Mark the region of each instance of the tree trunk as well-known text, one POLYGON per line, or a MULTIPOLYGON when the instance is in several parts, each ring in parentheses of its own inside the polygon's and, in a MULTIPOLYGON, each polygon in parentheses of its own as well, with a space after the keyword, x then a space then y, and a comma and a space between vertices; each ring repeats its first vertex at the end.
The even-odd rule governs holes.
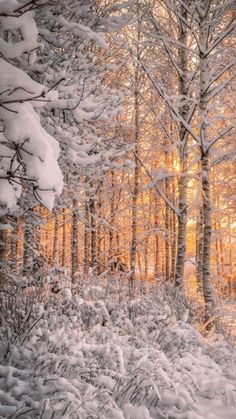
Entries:
POLYGON ((200 118, 200 133, 201 145, 200 149, 201 155, 201 175, 202 193, 203 215, 203 256, 202 260, 203 268, 202 278, 203 284, 203 291, 205 306, 205 321, 209 320, 214 310, 215 301, 211 281, 211 235, 212 231, 211 222, 211 206, 210 183, 210 167, 208 147, 209 142, 208 135, 208 100, 207 95, 208 75, 209 71, 208 64, 208 59, 204 52, 207 48, 208 36, 208 22, 204 17, 199 28, 199 40, 201 47, 199 54, 200 84, 200 96, 199 100, 200 118))
POLYGON ((33 213, 34 212, 29 209, 25 214, 24 219, 24 242, 23 263, 23 275, 26 276, 33 270, 34 256, 34 228, 33 213))
MULTIPOLYGON (((131 283, 135 278, 136 264, 137 242, 137 202, 139 189, 138 184, 139 186, 139 163, 137 158, 135 156, 135 162, 134 183, 134 187, 132 197, 132 205, 131 226, 131 238, 130 259, 130 267, 131 277, 130 276, 131 283)), ((136 144, 135 150, 137 154, 138 152, 138 146, 136 144)))
POLYGON ((201 203, 199 210, 199 212, 196 223, 196 271, 197 287, 199 292, 202 293, 203 291, 203 208, 201 203))
POLYGON ((53 243, 52 258, 53 264, 57 264, 58 260, 58 243, 59 227, 58 216, 56 212, 54 214, 54 230, 53 243))
MULTIPOLYGON (((167 281, 170 280, 171 272, 171 214, 169 206, 165 203, 165 277, 167 281)), ((165 182, 165 194, 169 200, 170 198, 170 179, 166 177, 165 182)), ((165 150, 165 165, 168 170, 170 166, 170 157, 167 150, 166 152, 165 150)), ((166 141, 166 148, 168 148, 168 144, 166 141)))
POLYGON ((114 255, 114 248, 113 250, 114 243, 114 233, 115 209, 115 192, 114 187, 115 183, 114 174, 114 170, 112 170, 111 173, 111 189, 110 208, 110 214, 109 233, 109 242, 108 257, 109 263, 113 263, 112 262, 114 255))
POLYGON ((71 245, 71 266, 72 282, 75 283, 75 275, 78 270, 78 204, 77 200, 73 199, 72 214, 72 224, 71 245))
POLYGON ((19 233, 19 219, 16 217, 11 217, 12 221, 12 229, 10 237, 10 262, 11 272, 14 274, 16 274, 18 269, 18 253, 19 233))
POLYGON ((107 260, 106 241, 106 235, 104 229, 103 223, 102 222, 103 218, 102 205, 102 201, 100 198, 97 204, 97 213, 98 217, 97 222, 97 246, 96 250, 97 256, 97 273, 99 274, 103 272, 106 268, 107 264, 107 260))
POLYGON ((90 217, 91 238, 91 266, 95 271, 97 267, 97 232, 96 227, 97 229, 96 222, 96 210, 95 201, 94 199, 90 199, 89 205, 90 217))
POLYGON ((64 207, 62 210, 62 266, 65 266, 66 262, 66 225, 67 221, 66 210, 64 207))
POLYGON ((146 237, 144 241, 144 276, 145 280, 148 280, 149 268, 149 237, 146 237))
POLYGON ((51 263, 51 238, 50 223, 48 215, 47 217, 47 221, 45 235, 45 239, 46 243, 45 250, 46 257, 48 262, 51 263))
MULTIPOLYGON (((176 216, 174 212, 173 211, 171 215, 172 222, 171 223, 172 227, 172 231, 171 250, 171 274, 172 278, 175 278, 176 259, 176 234, 177 236, 176 227, 176 216)), ((174 198, 174 193, 173 196, 174 198)))
POLYGON ((6 230, 7 221, 5 217, 1 217, 0 222, 0 291, 5 284, 7 279, 6 275, 7 263, 6 247, 7 235, 7 228, 6 230))
MULTIPOLYGON (((176 261, 175 278, 175 283, 180 289, 184 289, 184 272, 186 249, 186 238, 187 216, 187 179, 186 175, 187 167, 187 158, 188 136, 185 128, 183 124, 180 124, 179 134, 180 142, 179 152, 180 160, 180 175, 178 179, 179 201, 178 210, 179 208, 178 224, 177 247, 176 261)), ((188 96, 188 62, 187 45, 187 37, 188 39, 187 27, 182 21, 180 24, 180 33, 179 40, 183 46, 179 51, 180 67, 182 71, 182 75, 179 78, 179 94, 186 99, 180 110, 181 117, 186 121, 188 117, 189 106, 187 102, 188 96)), ((184 6, 180 6, 180 12, 183 18, 187 21, 187 13, 184 6)))
POLYGON ((131 237, 130 260, 130 267, 131 277, 130 275, 131 286, 132 288, 132 283, 135 279, 136 265, 137 241, 137 203, 139 191, 139 176, 140 166, 138 158, 139 152, 139 101, 138 94, 139 96, 138 87, 138 79, 137 68, 135 71, 135 100, 134 104, 135 118, 135 157, 134 161, 135 165, 134 174, 134 184, 132 196, 131 221, 131 237))
MULTIPOLYGON (((233 262, 233 258, 234 260, 232 253, 232 246, 234 242, 232 235, 231 226, 231 224, 230 215, 228 215, 228 225, 229 243, 229 263, 230 273, 233 274, 234 272, 235 266, 233 262)), ((221 238, 220 239, 220 249, 222 253, 221 252, 221 256, 222 270, 224 266, 223 263, 224 263, 223 258, 223 244, 221 238)))
POLYGON ((89 205, 86 201, 85 206, 85 214, 84 219, 85 217, 84 232, 84 274, 87 275, 89 270, 90 262, 90 247, 89 243, 90 235, 90 224, 89 209, 89 205))
POLYGON ((202 180, 203 202, 203 273, 202 277, 203 283, 203 292, 205 304, 205 319, 208 320, 213 312, 215 302, 211 283, 211 271, 210 267, 211 259, 211 235, 212 231, 211 226, 211 208, 210 185, 210 171, 209 158, 208 153, 204 153, 201 158, 202 164, 202 180))
POLYGON ((160 251, 159 240, 160 242, 158 231, 157 233, 158 225, 158 221, 157 204, 157 200, 155 197, 155 204, 154 209, 155 213, 154 214, 154 226, 155 230, 154 247, 154 275, 156 279, 160 274, 160 251))
POLYGON ((167 281, 170 279, 170 210, 168 206, 169 205, 165 205, 165 277, 167 281))

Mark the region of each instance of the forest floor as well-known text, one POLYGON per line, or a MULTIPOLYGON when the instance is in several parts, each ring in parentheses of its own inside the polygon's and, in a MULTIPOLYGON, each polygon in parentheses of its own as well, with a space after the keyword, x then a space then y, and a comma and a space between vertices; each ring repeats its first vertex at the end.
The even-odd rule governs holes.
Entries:
POLYGON ((197 308, 193 301, 189 304, 170 286, 164 287, 151 285, 140 292, 140 282, 136 289, 130 294, 126 285, 117 277, 104 279, 102 284, 93 278, 81 285, 77 293, 73 294, 66 288, 56 295, 35 295, 34 299, 24 290, 10 290, 7 298, 2 297, 1 301, 2 319, 0 333, 2 344, 0 348, 0 419, 140 419, 236 419, 236 351, 226 341, 224 336, 211 331, 209 336, 203 337, 195 328, 197 308))
POLYGON ((236 417, 236 410, 235 406, 233 407, 226 406, 226 405, 218 400, 209 400, 201 398, 200 400, 200 397, 198 401, 199 405, 199 408, 201 416, 205 419, 235 419, 236 417))
POLYGON ((222 320, 223 324, 228 331, 228 338, 232 341, 232 345, 236 347, 236 302, 235 300, 233 301, 229 301, 222 306, 222 320))

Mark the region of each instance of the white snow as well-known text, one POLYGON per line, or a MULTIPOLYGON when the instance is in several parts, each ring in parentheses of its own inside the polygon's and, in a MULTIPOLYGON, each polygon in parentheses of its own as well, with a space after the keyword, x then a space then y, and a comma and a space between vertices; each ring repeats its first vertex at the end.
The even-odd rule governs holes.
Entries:
POLYGON ((98 44, 101 48, 105 48, 108 46, 107 45, 103 36, 99 33, 93 31, 88 27, 76 22, 70 22, 63 17, 62 15, 58 16, 52 16, 50 13, 49 17, 62 25, 62 30, 69 30, 75 34, 75 35, 79 35, 87 39, 93 40, 98 43, 98 44))
POLYGON ((0 14, 5 15, 9 14, 10 15, 12 14, 14 10, 16 10, 19 5, 18 1, 14 0, 0 0, 0 14))
POLYGON ((0 52, 2 56, 0 60, 0 90, 1 96, 0 117, 3 129, 1 136, 0 149, 1 160, 0 169, 0 202, 3 207, 3 212, 14 208, 22 192, 21 183, 22 178, 30 181, 34 188, 35 197, 49 209, 52 209, 55 197, 61 193, 63 186, 62 174, 57 162, 60 151, 58 142, 43 129, 39 117, 34 108, 46 105, 49 101, 56 99, 55 92, 47 94, 47 88, 34 80, 15 63, 26 51, 28 55, 28 65, 33 64, 36 59, 36 51, 39 45, 37 42, 38 32, 33 13, 27 12, 17 16, 7 16, 3 14, 11 14, 21 3, 9 1, 9 2, 0 2, 0 9, 3 13, 0 17, 1 35, 8 31, 9 35, 7 41, 0 37, 0 52), (14 58, 14 64, 6 60, 14 58))
MULTIPOLYGON (((28 325, 17 336, 11 333, 16 342, 8 347, 9 330, 6 329, 7 321, 0 329, 2 340, 0 368, 0 415, 10 418, 18 409, 30 409, 27 418, 38 419, 44 410, 44 417, 62 418, 66 409, 66 417, 72 419, 75 411, 83 419, 98 415, 99 419, 157 419, 161 418, 186 419, 233 419, 236 415, 236 383, 235 352, 222 341, 216 339, 209 343, 190 325, 174 316, 175 309, 174 302, 169 306, 166 291, 160 287, 149 292, 144 296, 131 299, 125 286, 118 286, 115 278, 109 278, 109 293, 106 283, 98 287, 91 277, 89 288, 94 290, 88 293, 88 284, 80 285, 80 296, 72 294, 69 288, 56 297, 54 310, 52 306, 52 296, 48 296, 51 309, 46 308, 48 298, 44 298, 45 308, 41 303, 35 307, 28 325)), ((181 311, 185 313, 186 307, 181 311)))
POLYGON ((71 289, 67 288, 63 288, 61 292, 62 295, 65 299, 66 300, 68 301, 71 300, 72 296, 71 289))
POLYGON ((39 47, 39 43, 37 42, 38 32, 36 24, 32 12, 28 12, 18 17, 0 17, 0 23, 3 31, 10 31, 19 30, 23 36, 23 40, 13 43, 6 42, 4 39, 0 39, 0 51, 2 55, 6 58, 18 58, 25 52, 31 51, 30 58, 30 64, 34 63, 36 59, 36 54, 34 50, 39 47))

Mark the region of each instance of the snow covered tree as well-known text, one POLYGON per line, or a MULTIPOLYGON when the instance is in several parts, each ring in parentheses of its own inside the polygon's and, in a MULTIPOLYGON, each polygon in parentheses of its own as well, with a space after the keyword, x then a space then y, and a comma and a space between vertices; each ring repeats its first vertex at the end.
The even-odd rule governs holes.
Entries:
POLYGON ((4 1, 0 2, 1 34, 1 75, 1 99, 0 113, 2 128, 1 138, 0 199, 3 214, 14 210, 22 192, 27 190, 29 185, 35 199, 30 206, 34 206, 37 201, 51 210, 56 196, 62 192, 62 174, 57 162, 60 150, 58 140, 62 148, 61 160, 68 173, 68 165, 73 165, 72 172, 80 171, 83 178, 89 164, 93 170, 98 161, 102 164, 108 161, 112 153, 107 150, 106 139, 102 145, 103 140, 98 121, 101 116, 103 121, 107 121, 114 116, 120 104, 120 94, 102 82, 106 66, 98 65, 102 58, 99 48, 107 48, 103 33, 116 30, 126 23, 128 17, 123 12, 123 3, 111 2, 101 9, 95 0, 85 5, 83 1, 73 0, 66 9, 63 1, 28 2, 4 1))
POLYGON ((212 210, 210 185, 211 183, 210 173, 211 169, 211 160, 215 153, 219 143, 222 144, 230 133, 233 127, 228 116, 221 115, 221 107, 227 108, 227 104, 224 104, 222 94, 230 85, 234 77, 232 70, 236 64, 235 58, 232 56, 235 33, 235 12, 232 6, 232 2, 225 0, 217 2, 213 0, 199 1, 195 6, 195 18, 198 26, 198 30, 195 34, 195 38, 198 46, 199 72, 199 142, 201 165, 201 178, 203 207, 202 212, 203 231, 202 238, 202 273, 203 291, 206 309, 206 318, 208 318, 213 311, 214 307, 214 299, 211 282, 211 235, 212 231, 211 214, 212 210))
MULTIPOLYGON (((37 52, 41 46, 38 41, 38 31, 32 10, 34 2, 25 3, 10 0, 0 2, 0 71, 1 75, 0 82, 0 121, 1 126, 0 139, 0 212, 2 216, 15 208, 23 189, 31 185, 34 196, 48 208, 52 208, 55 196, 61 192, 63 184, 62 175, 57 162, 60 150, 57 141, 42 127, 39 114, 40 108, 55 96, 49 88, 31 78, 24 69, 32 67, 37 60, 37 52)), ((5 247, 4 232, 1 237, 1 247, 5 247)), ((3 233, 7 225, 3 221, 2 231, 3 233)))

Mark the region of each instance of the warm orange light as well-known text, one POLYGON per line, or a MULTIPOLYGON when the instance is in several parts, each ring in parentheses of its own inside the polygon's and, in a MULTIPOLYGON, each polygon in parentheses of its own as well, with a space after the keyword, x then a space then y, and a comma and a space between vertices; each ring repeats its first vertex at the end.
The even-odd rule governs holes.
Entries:
POLYGON ((174 160, 173 164, 173 168, 175 173, 180 173, 181 169, 180 163, 178 161, 174 160))

